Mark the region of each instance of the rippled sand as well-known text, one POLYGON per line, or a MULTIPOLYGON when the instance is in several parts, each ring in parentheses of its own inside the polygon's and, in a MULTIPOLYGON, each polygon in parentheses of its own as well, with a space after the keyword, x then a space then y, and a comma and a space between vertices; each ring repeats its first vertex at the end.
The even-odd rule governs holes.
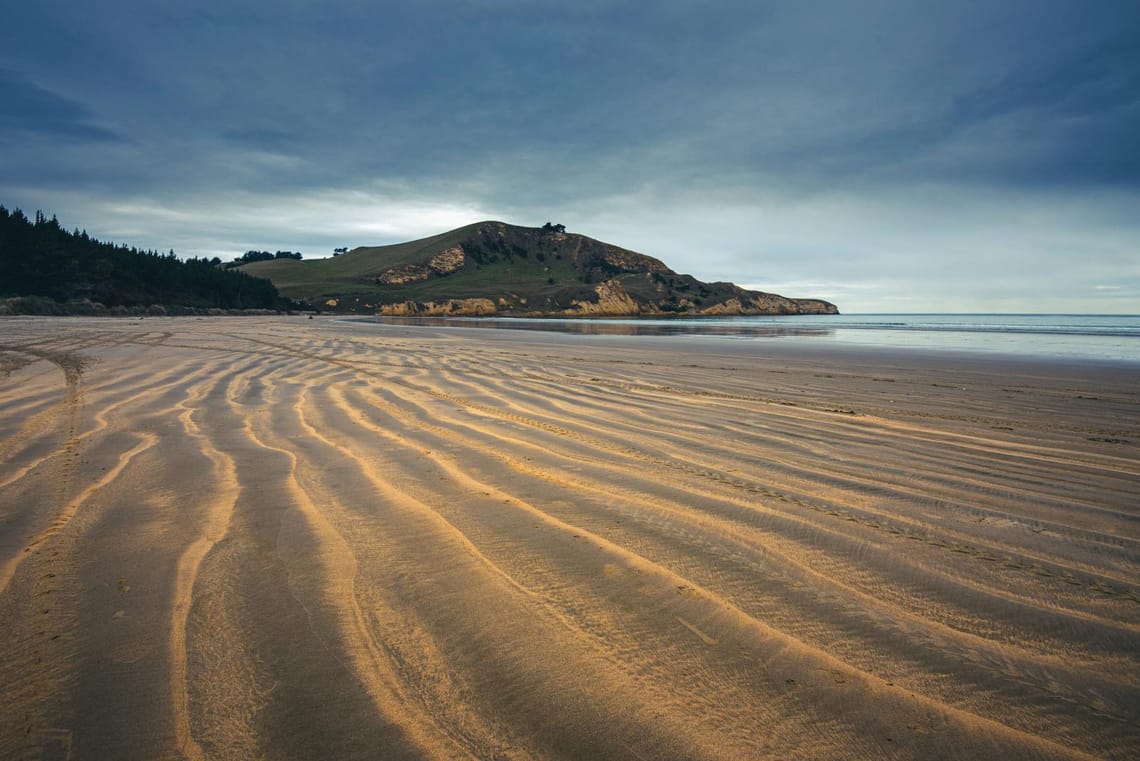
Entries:
POLYGON ((351 324, 283 317, 125 320, 5 319, 0 344, 0 758, 230 759, 515 758, 647 759, 1136 758, 1140 732, 1140 376, 1128 370, 939 360, 803 350, 781 343, 599 337, 351 324))

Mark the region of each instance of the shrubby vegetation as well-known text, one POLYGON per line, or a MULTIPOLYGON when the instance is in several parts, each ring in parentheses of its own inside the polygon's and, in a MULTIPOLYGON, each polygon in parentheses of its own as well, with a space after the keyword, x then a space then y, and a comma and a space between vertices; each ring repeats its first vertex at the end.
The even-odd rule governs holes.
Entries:
POLYGON ((165 313, 215 309, 281 309, 289 306, 270 281, 223 268, 221 259, 192 258, 180 261, 172 251, 166 254, 98 241, 83 231, 67 232, 54 216, 48 220, 40 211, 31 221, 18 209, 11 212, 0 205, 0 298, 4 299, 4 311, 43 314, 165 313))

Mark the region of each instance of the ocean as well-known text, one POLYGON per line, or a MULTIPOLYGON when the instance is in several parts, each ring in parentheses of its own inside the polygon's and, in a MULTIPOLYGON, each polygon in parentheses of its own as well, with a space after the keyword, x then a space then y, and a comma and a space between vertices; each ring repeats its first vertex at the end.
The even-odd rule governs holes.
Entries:
POLYGON ((585 334, 659 336, 682 335, 727 340, 777 341, 866 346, 893 349, 918 349, 1045 358, 1082 359, 1140 363, 1140 315, 975 314, 849 314, 823 315, 648 319, 470 318, 379 318, 381 322, 511 329, 544 330, 585 334))

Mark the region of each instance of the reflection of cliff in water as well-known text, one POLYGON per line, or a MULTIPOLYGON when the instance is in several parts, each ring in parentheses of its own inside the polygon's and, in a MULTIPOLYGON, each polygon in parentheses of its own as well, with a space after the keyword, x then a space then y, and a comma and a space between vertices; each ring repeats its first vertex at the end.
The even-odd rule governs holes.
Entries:
POLYGON ((826 337, 834 335, 834 328, 826 327, 783 326, 770 324, 711 322, 695 320, 676 321, 660 320, 646 321, 628 320, 580 319, 473 318, 421 317, 385 317, 369 320, 394 325, 413 325, 443 327, 489 328, 562 332, 566 333, 600 335, 661 336, 692 335, 743 338, 808 337, 826 337))

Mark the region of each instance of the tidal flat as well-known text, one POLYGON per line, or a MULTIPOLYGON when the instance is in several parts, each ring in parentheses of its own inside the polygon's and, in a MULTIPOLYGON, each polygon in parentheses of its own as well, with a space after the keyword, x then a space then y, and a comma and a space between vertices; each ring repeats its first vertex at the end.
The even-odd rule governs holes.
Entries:
POLYGON ((1131 758, 1140 746, 1140 378, 1135 365, 1017 360, 669 337, 599 336, 358 323, 284 316, 155 319, 3 318, 0 353, 0 758, 193 759, 826 759, 1131 758))

